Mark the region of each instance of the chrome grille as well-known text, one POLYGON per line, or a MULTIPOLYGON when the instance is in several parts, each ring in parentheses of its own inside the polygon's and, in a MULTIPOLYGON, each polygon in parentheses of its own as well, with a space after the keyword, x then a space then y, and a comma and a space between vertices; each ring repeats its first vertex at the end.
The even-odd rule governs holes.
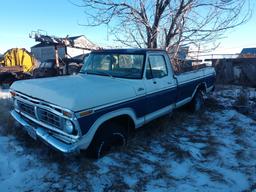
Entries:
POLYGON ((41 108, 37 108, 38 121, 39 120, 43 122, 48 124, 57 128, 61 128, 62 123, 60 122, 62 121, 61 117, 51 112, 41 108))
POLYGON ((36 106, 19 100, 17 100, 18 107, 21 112, 25 114, 30 116, 31 117, 49 125, 59 129, 62 129, 62 126, 64 119, 52 112, 47 110, 40 107, 34 107, 36 106))
POLYGON ((68 110, 66 110, 61 108, 61 107, 51 104, 46 103, 46 102, 25 96, 18 93, 17 93, 15 97, 14 98, 14 105, 15 111, 19 113, 26 122, 30 124, 33 128, 37 129, 38 128, 46 128, 48 133, 57 139, 63 141, 67 143, 72 143, 76 141, 80 136, 80 129, 75 130, 73 134, 66 133, 63 129, 65 120, 68 119, 73 122, 77 126, 77 122, 73 119, 73 115, 72 113, 72 118, 70 117, 66 117, 63 113, 68 110))
POLYGON ((20 111, 24 113, 33 117, 35 117, 35 115, 34 106, 20 101, 17 101, 20 111))

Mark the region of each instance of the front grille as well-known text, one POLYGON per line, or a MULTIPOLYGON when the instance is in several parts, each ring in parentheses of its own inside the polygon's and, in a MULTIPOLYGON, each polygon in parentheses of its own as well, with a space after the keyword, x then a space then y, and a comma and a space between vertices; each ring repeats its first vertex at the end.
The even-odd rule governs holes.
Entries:
POLYGON ((15 109, 22 117, 27 123, 36 129, 39 128, 46 129, 47 133, 59 140, 69 144, 69 143, 73 143, 77 141, 79 134, 78 130, 75 130, 72 135, 67 133, 63 130, 64 126, 64 123, 66 119, 63 115, 63 109, 59 107, 49 104, 48 104, 43 101, 42 101, 27 97, 18 95, 14 99, 14 107, 15 109))
POLYGON ((21 112, 27 115, 44 123, 59 129, 62 129, 62 126, 64 119, 52 112, 42 108, 38 107, 35 110, 35 106, 33 104, 29 104, 19 100, 17 100, 18 107, 21 112))
POLYGON ((20 101, 17 101, 20 111, 30 116, 35 117, 35 115, 34 106, 20 101))
POLYGON ((41 108, 39 108, 37 109, 38 119, 41 121, 57 128, 61 128, 61 123, 62 125, 61 121, 63 119, 59 116, 51 112, 41 108))

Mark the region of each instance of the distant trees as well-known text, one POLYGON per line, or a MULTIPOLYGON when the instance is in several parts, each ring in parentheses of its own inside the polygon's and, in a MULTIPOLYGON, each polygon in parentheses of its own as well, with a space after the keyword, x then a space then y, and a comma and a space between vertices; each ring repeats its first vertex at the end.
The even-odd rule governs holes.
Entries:
POLYGON ((83 6, 88 17, 86 25, 95 26, 106 24, 109 26, 111 33, 115 38, 118 41, 125 45, 132 47, 165 48, 163 49, 172 50, 175 54, 181 45, 186 45, 202 43, 208 43, 221 37, 226 30, 233 28, 247 21, 250 16, 250 0, 81 0, 82 2, 79 6, 83 6))

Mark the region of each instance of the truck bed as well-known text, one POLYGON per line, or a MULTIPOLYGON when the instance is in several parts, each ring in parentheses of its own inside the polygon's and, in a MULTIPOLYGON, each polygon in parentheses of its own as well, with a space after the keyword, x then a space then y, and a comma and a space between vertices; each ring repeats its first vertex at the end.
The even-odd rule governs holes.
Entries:
POLYGON ((199 69, 182 73, 178 74, 180 75, 175 75, 175 76, 177 80, 177 100, 178 106, 183 104, 184 103, 185 103, 192 98, 194 94, 194 90, 197 90, 197 86, 201 84, 202 81, 205 85, 206 92, 208 92, 208 90, 212 90, 215 79, 215 72, 214 68, 210 67, 205 67, 200 69, 199 69), (192 95, 190 94, 193 93, 192 95))

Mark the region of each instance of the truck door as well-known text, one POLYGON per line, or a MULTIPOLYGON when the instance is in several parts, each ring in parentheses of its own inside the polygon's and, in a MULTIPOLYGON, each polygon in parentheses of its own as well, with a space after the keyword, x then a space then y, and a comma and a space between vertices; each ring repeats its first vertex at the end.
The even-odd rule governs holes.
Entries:
POLYGON ((147 104, 148 109, 147 110, 148 114, 155 112, 159 110, 164 110, 164 108, 168 108, 168 106, 170 106, 175 103, 176 93, 176 82, 173 77, 172 69, 171 69, 170 65, 167 65, 167 59, 170 59, 166 55, 160 52, 158 53, 152 53, 148 54, 146 65, 145 80, 145 87, 146 87, 148 106, 147 104))

